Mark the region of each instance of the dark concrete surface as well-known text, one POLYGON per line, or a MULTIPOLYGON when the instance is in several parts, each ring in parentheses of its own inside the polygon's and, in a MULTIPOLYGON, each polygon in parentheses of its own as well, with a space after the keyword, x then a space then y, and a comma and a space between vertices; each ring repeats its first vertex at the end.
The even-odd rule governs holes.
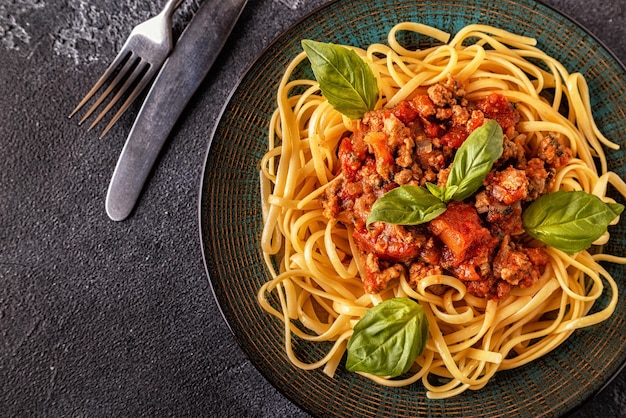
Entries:
MULTIPOLYGON (((220 315, 205 275, 198 237, 197 213, 198 187, 209 133, 227 96, 254 57, 288 26, 325 0, 251 0, 222 54, 166 145, 136 210, 126 222, 114 223, 106 217, 103 201, 115 162, 138 109, 135 104, 102 141, 66 116, 120 48, 131 27, 159 11, 164 1, 46 0, 13 0, 0 2, 0 417, 178 416, 273 417, 307 416, 269 384, 244 356, 220 315)), ((545 0, 578 21, 605 43, 622 61, 626 61, 626 6, 623 0, 545 0)), ((626 370, 601 393, 574 413, 575 417, 613 417, 626 416, 626 370)), ((198 0, 187 0, 175 16, 176 34, 197 8, 198 0)))

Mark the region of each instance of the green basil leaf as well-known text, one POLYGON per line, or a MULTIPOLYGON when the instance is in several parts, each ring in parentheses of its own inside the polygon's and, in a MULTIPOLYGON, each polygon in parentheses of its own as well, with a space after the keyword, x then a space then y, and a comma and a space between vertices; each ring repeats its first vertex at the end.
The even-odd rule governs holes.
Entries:
POLYGON ((428 182, 427 181, 426 186, 427 190, 433 195, 443 201, 445 200, 446 186, 442 187, 432 183, 428 182))
POLYGON ((374 375, 395 377, 407 372, 425 347, 428 336, 428 320, 421 305, 409 298, 394 298, 385 301, 370 309, 366 313, 354 327, 354 332, 347 345, 347 357, 346 368, 351 371, 367 372, 374 375))
POLYGON ((570 254, 586 249, 607 230, 609 224, 624 211, 624 206, 620 204, 606 204, 597 196, 581 191, 558 191, 553 193, 545 194, 533 202, 524 212, 522 216, 523 225, 527 233, 539 241, 570 254))
POLYGON ((367 219, 367 227, 373 222, 381 221, 393 224, 408 225, 416 225, 427 222, 434 219, 446 210, 446 204, 423 187, 408 185, 403 185, 388 192, 376 200, 367 219))
POLYGON ((606 203, 613 212, 617 214, 615 215, 618 216, 624 211, 624 205, 616 203, 606 203))
POLYGON ((451 200, 461 201, 473 195, 480 187, 492 167, 494 162, 499 159, 503 152, 503 132, 499 124, 493 120, 487 120, 482 126, 473 131, 457 150, 446 184, 446 193, 443 200, 447 202, 451 200))
POLYGON ((376 78, 370 68, 356 52, 342 46, 330 43, 325 43, 308 40, 303 40, 302 45, 311 64, 313 72, 319 84, 323 95, 334 108, 351 119, 359 119, 368 111, 373 110, 377 102, 379 94, 376 78))

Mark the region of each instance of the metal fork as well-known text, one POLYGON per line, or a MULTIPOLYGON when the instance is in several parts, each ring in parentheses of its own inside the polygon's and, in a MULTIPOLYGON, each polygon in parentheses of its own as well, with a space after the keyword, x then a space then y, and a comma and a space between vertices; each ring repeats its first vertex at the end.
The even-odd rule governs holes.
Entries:
POLYGON ((111 93, 115 91, 115 95, 102 110, 88 128, 90 130, 97 125, 121 98, 127 95, 124 102, 102 132, 100 138, 104 136, 154 77, 165 60, 173 47, 172 26, 172 15, 183 0, 168 0, 163 9, 159 14, 136 26, 113 61, 69 116, 70 118, 82 108, 106 82, 112 79, 107 87, 89 109, 79 122, 80 126, 100 106, 111 93))

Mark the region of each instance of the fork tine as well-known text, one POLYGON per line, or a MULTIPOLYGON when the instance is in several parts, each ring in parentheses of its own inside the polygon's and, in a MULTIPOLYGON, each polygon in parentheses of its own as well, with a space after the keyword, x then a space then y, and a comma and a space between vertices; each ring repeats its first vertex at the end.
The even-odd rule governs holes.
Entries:
POLYGON ((125 111, 136 99, 140 94, 148 83, 153 79, 157 68, 148 63, 148 68, 146 72, 142 77, 139 82, 128 97, 124 103, 119 109, 104 129, 99 138, 103 138, 106 134, 122 115, 125 111))
POLYGON ((70 118, 83 107, 102 86, 111 76, 123 61, 129 57, 131 51, 128 51, 123 47, 105 71, 88 92, 69 115, 68 118, 70 118))
MULTIPOLYGON (((139 62, 139 58, 133 59, 129 56, 120 70, 112 81, 105 90, 92 105, 79 122, 80 126, 101 104, 111 93, 116 88, 117 88, 124 79, 139 62)), ((131 54, 129 51, 129 55, 131 54)))
POLYGON ((100 137, 102 138, 145 88, 163 63, 173 46, 172 33, 172 15, 183 0, 166 0, 162 11, 156 15, 134 27, 120 51, 102 75, 69 115, 70 118, 91 101, 95 101, 80 120, 79 125, 92 116, 100 107, 104 106, 87 130, 90 130, 102 120, 113 107, 124 101, 120 108, 105 128, 100 137), (99 97, 93 98, 101 90, 99 97), (109 102, 105 107, 105 101, 109 102))
POLYGON ((148 64, 139 62, 134 68, 132 72, 128 77, 122 86, 117 92, 116 94, 96 118, 89 127, 88 130, 91 130, 108 112, 119 100, 128 90, 132 85, 140 74, 144 72, 144 70, 148 64))

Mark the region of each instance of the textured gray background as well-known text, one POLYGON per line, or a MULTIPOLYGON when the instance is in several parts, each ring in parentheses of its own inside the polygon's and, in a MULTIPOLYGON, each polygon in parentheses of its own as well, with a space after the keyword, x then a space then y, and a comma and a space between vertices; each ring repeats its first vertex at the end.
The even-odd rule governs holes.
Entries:
MULTIPOLYGON (((219 59, 175 129, 131 219, 115 224, 106 217, 103 202, 110 176, 138 106, 134 106, 102 141, 66 116, 118 51, 132 26, 157 13, 164 1, 2 0, 0 8, 0 416, 307 416, 264 380, 239 349, 219 313, 204 272, 198 236, 197 207, 199 181, 209 133, 227 96, 254 57, 287 27, 325 0, 251 0, 219 59)), ((547 0, 550 4, 577 20, 609 46, 622 61, 626 61, 626 9, 624 0, 547 0)), ((575 416, 626 417, 626 372, 622 372, 599 396, 576 411, 575 416)), ((198 6, 198 0, 187 0, 174 16, 177 35, 198 6)))

